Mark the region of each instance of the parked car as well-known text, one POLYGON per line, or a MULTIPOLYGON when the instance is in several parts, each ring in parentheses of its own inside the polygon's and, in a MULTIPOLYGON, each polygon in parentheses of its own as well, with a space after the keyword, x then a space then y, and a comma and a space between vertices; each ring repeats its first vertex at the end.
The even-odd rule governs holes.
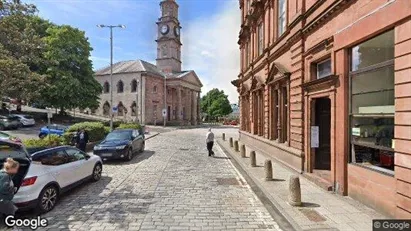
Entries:
POLYGON ((12 115, 8 115, 6 116, 0 115, 0 130, 9 129, 16 129, 21 127, 22 126, 18 118, 18 117, 12 115))
POLYGON ((23 125, 21 126, 26 126, 26 127, 30 126, 34 126, 35 125, 35 121, 33 117, 31 115, 15 114, 13 115, 17 117, 18 117, 20 122, 23 125))
POLYGON ((111 132, 106 136, 104 140, 95 146, 93 153, 99 156, 103 159, 125 159, 130 162, 136 152, 143 152, 145 148, 145 141, 144 134, 140 130, 130 129, 119 129, 111 132))
POLYGON ((19 209, 24 210, 33 208, 42 213, 48 212, 54 208, 61 194, 72 188, 81 184, 88 180, 98 181, 101 177, 102 171, 102 163, 101 158, 92 154, 87 154, 73 147, 67 146, 58 147, 34 153, 32 156, 29 155, 23 145, 10 141, 0 140, 0 164, 1 166, 7 157, 11 157, 20 163, 19 171, 13 178, 14 185, 17 189, 13 201, 19 209))
POLYGON ((23 142, 21 140, 21 139, 18 138, 10 135, 4 132, 0 132, 0 140, 9 140, 19 143, 23 142))
POLYGON ((53 134, 57 135, 62 136, 68 128, 68 126, 56 124, 51 124, 53 125, 48 125, 43 127, 40 129, 39 138, 43 138, 47 136, 48 135, 53 134))

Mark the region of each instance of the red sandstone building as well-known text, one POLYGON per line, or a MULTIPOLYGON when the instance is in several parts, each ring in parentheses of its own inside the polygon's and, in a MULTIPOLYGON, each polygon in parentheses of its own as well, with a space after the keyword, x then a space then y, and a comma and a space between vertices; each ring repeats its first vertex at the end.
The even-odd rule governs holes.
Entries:
POLYGON ((241 116, 240 140, 256 150, 270 155, 331 191, 350 196, 391 217, 411 218, 411 1, 407 0, 240 0, 242 20, 239 42, 241 53, 241 72, 238 79, 231 82, 237 87, 240 94, 241 116))

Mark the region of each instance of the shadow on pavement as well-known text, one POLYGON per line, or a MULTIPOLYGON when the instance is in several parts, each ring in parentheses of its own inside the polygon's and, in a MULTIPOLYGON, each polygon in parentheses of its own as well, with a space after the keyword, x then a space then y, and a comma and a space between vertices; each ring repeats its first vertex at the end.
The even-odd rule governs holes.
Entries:
POLYGON ((123 159, 108 160, 104 161, 104 165, 132 165, 143 161, 148 159, 153 155, 156 153, 153 151, 147 150, 142 153, 138 153, 134 155, 134 157, 131 161, 127 161, 123 159))

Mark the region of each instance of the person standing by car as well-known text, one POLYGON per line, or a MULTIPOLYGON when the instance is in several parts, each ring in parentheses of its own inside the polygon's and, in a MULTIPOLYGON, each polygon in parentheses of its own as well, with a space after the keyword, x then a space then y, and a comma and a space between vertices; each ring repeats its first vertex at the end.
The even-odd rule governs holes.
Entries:
POLYGON ((84 128, 82 130, 81 128, 79 135, 78 133, 77 141, 77 145, 79 146, 77 146, 81 151, 85 152, 86 150, 86 146, 89 141, 88 133, 86 132, 84 128))
POLYGON ((211 129, 210 127, 206 136, 206 144, 208 152, 208 156, 214 156, 214 153, 212 149, 213 148, 214 140, 214 134, 211 130, 211 129))
POLYGON ((11 158, 7 158, 5 162, 2 170, 0 170, 0 217, 1 221, 0 224, 4 222, 6 217, 10 215, 14 215, 18 208, 13 204, 12 200, 14 196, 15 188, 12 179, 15 174, 17 174, 19 167, 19 163, 11 158))

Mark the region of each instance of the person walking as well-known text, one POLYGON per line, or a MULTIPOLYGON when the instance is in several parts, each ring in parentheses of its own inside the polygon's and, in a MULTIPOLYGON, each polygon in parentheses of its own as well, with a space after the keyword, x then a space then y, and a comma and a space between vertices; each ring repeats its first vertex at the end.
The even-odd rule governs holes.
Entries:
POLYGON ((89 141, 89 139, 87 131, 86 132, 84 128, 80 130, 80 132, 77 137, 77 149, 78 147, 81 151, 86 152, 86 146, 89 141))
POLYGON ((3 168, 0 172, 0 216, 1 224, 5 225, 5 219, 7 216, 14 215, 17 210, 17 208, 12 201, 15 192, 15 188, 12 179, 15 174, 17 174, 19 167, 19 163, 11 158, 7 158, 4 163, 3 168))
POLYGON ((206 136, 206 144, 208 152, 208 156, 214 156, 214 153, 212 149, 213 149, 214 141, 214 134, 211 130, 211 129, 210 127, 206 136))

